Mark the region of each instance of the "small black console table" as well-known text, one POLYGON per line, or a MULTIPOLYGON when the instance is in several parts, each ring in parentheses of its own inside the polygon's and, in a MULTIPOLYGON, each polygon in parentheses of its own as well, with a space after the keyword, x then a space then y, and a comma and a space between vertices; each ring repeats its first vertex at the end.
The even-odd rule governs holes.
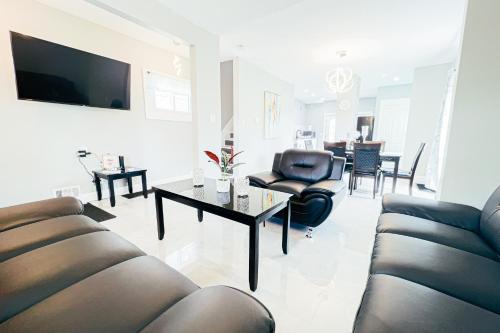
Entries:
POLYGON ((147 170, 145 169, 129 168, 125 168, 124 172, 119 170, 113 171, 103 170, 93 171, 98 200, 102 200, 101 179, 107 180, 109 189, 110 199, 111 206, 114 207, 116 202, 115 199, 114 180, 123 179, 127 179, 128 185, 128 190, 130 194, 134 192, 133 191, 132 178, 138 176, 142 177, 142 188, 143 196, 147 199, 148 194, 146 174, 147 170))

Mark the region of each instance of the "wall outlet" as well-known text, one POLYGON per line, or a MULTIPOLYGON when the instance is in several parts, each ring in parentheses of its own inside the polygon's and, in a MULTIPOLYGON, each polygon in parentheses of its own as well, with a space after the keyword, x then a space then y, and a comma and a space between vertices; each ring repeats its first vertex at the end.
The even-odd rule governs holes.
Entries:
POLYGON ((67 196, 72 196, 78 198, 80 197, 81 189, 80 191, 80 186, 76 185, 77 186, 73 186, 58 188, 53 189, 53 196, 57 198, 67 196))

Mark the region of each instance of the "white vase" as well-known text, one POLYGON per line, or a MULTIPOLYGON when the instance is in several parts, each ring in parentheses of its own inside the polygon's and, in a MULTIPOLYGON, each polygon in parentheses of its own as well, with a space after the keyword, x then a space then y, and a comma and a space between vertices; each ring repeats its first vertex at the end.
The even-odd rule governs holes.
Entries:
POLYGON ((226 178, 220 178, 216 180, 216 188, 217 192, 229 192, 230 190, 230 179, 226 178))

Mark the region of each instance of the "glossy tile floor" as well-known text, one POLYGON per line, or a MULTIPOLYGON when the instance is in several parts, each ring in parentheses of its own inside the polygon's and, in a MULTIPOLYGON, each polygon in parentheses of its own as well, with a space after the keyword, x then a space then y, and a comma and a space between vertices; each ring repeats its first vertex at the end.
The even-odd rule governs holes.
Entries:
MULTIPOLYGON (((305 238, 305 229, 291 229, 290 250, 288 256, 281 252, 281 225, 269 223, 260 230, 260 258, 258 290, 250 293, 248 282, 248 227, 207 213, 202 223, 198 223, 196 211, 190 207, 164 200, 166 238, 162 241, 157 240, 154 199, 152 195, 147 200, 142 197, 131 199, 118 197, 116 206, 112 209, 107 200, 92 202, 118 217, 102 223, 107 227, 130 241, 147 253, 161 259, 187 276, 200 286, 228 285, 247 291, 263 302, 271 311, 277 324, 277 332, 351 332, 354 318, 366 283, 376 224, 381 207, 381 196, 371 199, 370 190, 373 183, 367 178, 352 196, 347 196, 325 222, 315 230, 312 239, 305 238)), ((397 192, 406 193, 408 184, 401 180, 397 192)), ((433 195, 414 189, 415 195, 428 197, 433 195)), ((386 193, 390 191, 390 182, 386 182, 386 193)))

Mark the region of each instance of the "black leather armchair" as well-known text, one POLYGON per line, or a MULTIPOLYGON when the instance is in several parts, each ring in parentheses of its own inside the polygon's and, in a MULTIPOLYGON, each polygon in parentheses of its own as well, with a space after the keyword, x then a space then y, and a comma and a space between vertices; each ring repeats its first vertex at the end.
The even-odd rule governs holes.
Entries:
MULTIPOLYGON (((334 157, 332 153, 327 151, 315 151, 292 149, 275 154, 272 170, 268 172, 264 172, 249 176, 251 186, 261 187, 293 194, 291 201, 291 222, 301 224, 309 227, 308 237, 310 237, 312 228, 317 227, 327 218, 334 207, 334 202, 337 203, 341 200, 333 200, 334 195, 340 199, 345 193, 346 186, 342 179, 346 159, 341 157, 334 157)), ((280 219, 280 214, 274 217, 280 219)))

